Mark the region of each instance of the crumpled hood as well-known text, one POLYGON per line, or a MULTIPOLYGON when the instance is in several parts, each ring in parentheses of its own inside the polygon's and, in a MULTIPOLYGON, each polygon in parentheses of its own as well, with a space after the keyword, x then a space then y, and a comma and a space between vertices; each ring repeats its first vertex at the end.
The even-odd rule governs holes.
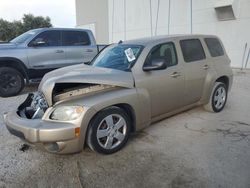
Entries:
POLYGON ((52 103, 52 92, 54 87, 56 83, 81 83, 100 84, 116 86, 128 88, 133 88, 134 86, 134 79, 132 73, 130 72, 121 71, 112 69, 96 67, 81 64, 79 65, 71 66, 59 69, 56 70, 46 74, 42 80, 39 86, 39 91, 42 91, 49 105, 53 104, 52 103))
POLYGON ((16 44, 12 43, 0 43, 0 50, 11 49, 15 48, 18 46, 16 44))

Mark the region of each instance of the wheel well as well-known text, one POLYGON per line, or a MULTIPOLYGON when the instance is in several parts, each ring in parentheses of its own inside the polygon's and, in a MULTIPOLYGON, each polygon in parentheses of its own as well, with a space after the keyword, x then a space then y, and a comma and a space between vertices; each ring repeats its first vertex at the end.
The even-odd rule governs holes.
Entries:
POLYGON ((131 132, 135 132, 136 130, 136 119, 134 109, 128 104, 115 104, 117 105, 112 105, 118 107, 122 109, 127 113, 130 118, 132 123, 131 132))
POLYGON ((2 59, 4 60, 0 60, 0 67, 10 67, 19 71, 26 80, 27 82, 28 80, 27 70, 25 66, 21 61, 17 60, 7 59, 2 59))
POLYGON ((226 76, 222 76, 220 77, 215 81, 217 82, 221 82, 225 84, 228 89, 229 83, 229 78, 226 76))

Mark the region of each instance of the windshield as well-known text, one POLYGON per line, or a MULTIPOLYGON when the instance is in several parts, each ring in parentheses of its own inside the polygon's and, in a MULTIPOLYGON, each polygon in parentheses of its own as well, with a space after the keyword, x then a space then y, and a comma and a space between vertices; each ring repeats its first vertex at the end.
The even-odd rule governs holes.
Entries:
POLYGON ((12 43, 20 44, 23 43, 31 37, 36 35, 39 31, 40 30, 33 30, 26 32, 10 41, 12 43))
POLYGON ((108 68, 120 70, 125 71, 129 71, 130 69, 134 64, 138 58, 140 54, 143 47, 144 46, 137 45, 115 44, 117 45, 112 45, 106 48, 93 60, 92 65, 94 66, 108 68))

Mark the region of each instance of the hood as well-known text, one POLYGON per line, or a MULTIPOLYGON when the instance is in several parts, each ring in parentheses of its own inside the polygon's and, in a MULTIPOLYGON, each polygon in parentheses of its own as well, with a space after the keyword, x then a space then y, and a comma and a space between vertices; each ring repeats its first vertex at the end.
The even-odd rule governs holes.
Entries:
POLYGON ((7 49, 11 49, 16 48, 17 45, 13 43, 0 43, 0 50, 7 49))
POLYGON ((132 73, 113 69, 103 68, 90 66, 82 64, 79 65, 71 66, 55 70, 45 75, 41 82, 39 86, 39 90, 43 92, 48 103, 50 106, 52 103, 52 92, 54 87, 56 83, 82 83, 97 84, 101 84, 129 88, 133 88, 134 86, 134 79, 132 73))

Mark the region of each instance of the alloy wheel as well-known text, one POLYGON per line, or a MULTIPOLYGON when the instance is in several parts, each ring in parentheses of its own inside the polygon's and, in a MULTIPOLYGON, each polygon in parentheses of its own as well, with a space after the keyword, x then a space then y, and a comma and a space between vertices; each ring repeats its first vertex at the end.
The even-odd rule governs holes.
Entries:
POLYGON ((117 114, 111 114, 104 118, 98 126, 96 135, 97 137, 98 142, 101 147, 105 149, 113 149, 119 146, 123 141, 124 140, 127 133, 127 125, 125 120, 121 115, 117 114))

